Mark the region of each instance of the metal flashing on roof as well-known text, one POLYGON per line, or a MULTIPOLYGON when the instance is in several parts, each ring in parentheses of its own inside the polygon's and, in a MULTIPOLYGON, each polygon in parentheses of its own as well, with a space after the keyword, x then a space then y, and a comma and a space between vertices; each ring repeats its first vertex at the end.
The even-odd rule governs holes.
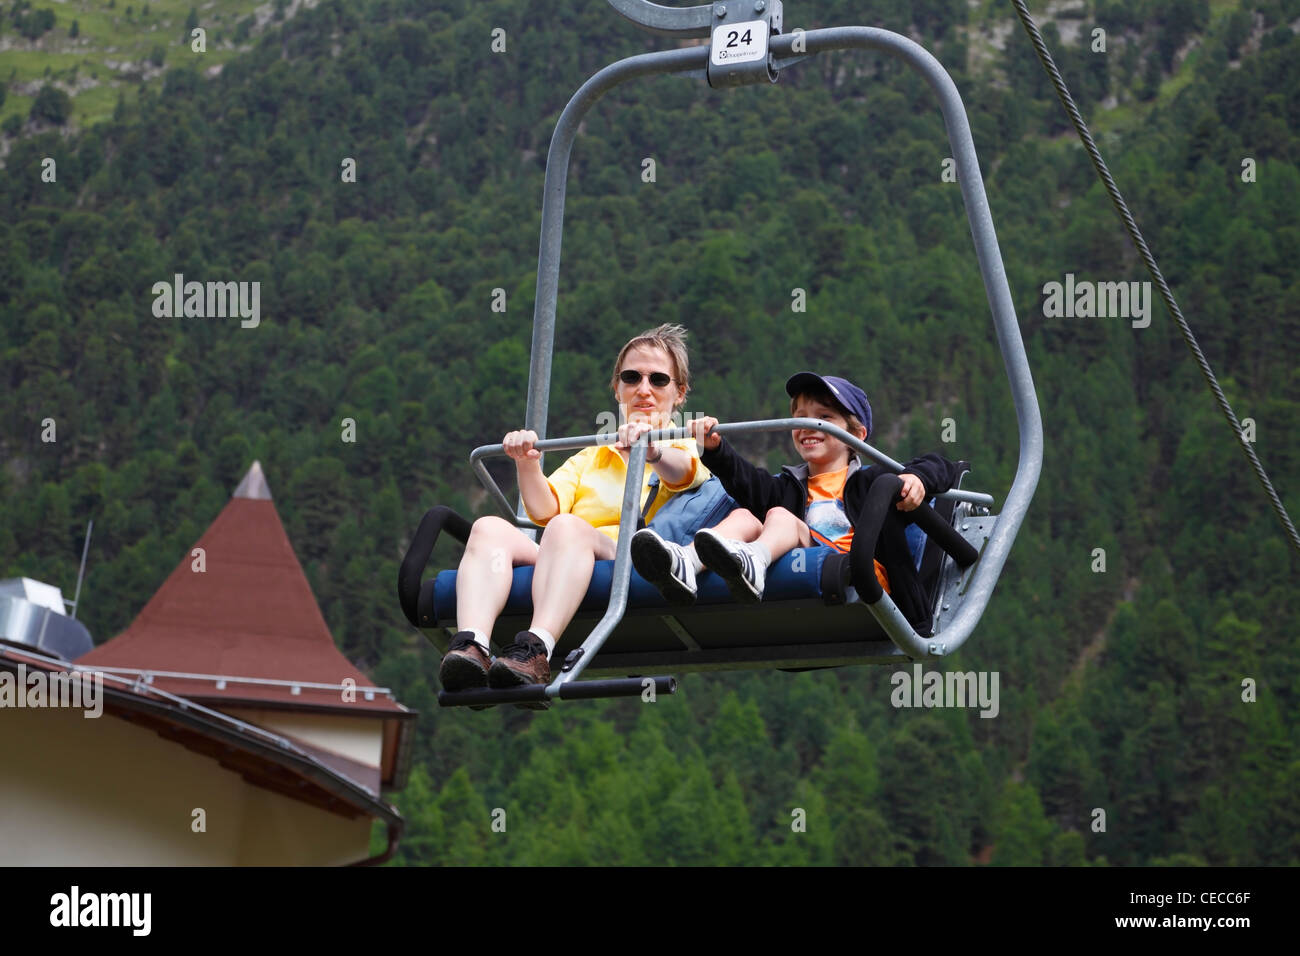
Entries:
POLYGON ((66 614, 65 602, 59 587, 43 583, 27 577, 17 577, 0 581, 0 596, 6 596, 22 598, 40 607, 46 608, 60 614, 66 614))
POLYGON ((0 582, 0 643, 9 643, 67 660, 75 658, 93 648, 93 639, 83 624, 65 614, 60 589, 26 578, 16 578, 0 582))
POLYGON ((232 494, 232 498, 241 498, 257 500, 273 500, 267 482, 259 461, 255 460, 232 494))

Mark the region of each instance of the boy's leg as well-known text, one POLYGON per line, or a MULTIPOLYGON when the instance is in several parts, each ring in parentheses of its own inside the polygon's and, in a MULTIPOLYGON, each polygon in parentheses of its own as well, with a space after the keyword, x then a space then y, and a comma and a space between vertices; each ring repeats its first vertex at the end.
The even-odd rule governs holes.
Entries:
MULTIPOLYGON (((631 555, 634 567, 643 578, 657 588, 671 606, 689 606, 694 603, 698 592, 696 577, 704 568, 693 543, 684 546, 665 540, 650 527, 636 532, 631 543, 631 555)), ((737 508, 711 529, 724 537, 747 542, 755 540, 762 531, 762 525, 752 513, 742 508, 737 508)))
POLYGON ((765 572, 773 559, 796 547, 809 545, 810 539, 806 525, 786 509, 778 507, 770 510, 762 524, 756 528, 757 519, 748 512, 735 511, 714 528, 701 530, 695 537, 695 547, 704 564, 724 579, 736 600, 748 603, 760 601, 765 588, 765 572))
POLYGON ((736 508, 721 521, 710 529, 717 535, 739 541, 750 542, 757 540, 764 530, 764 525, 752 512, 744 508, 736 508))
POLYGON ((708 531, 716 536, 751 545, 751 552, 764 567, 795 548, 811 546, 811 537, 806 523, 784 508, 779 506, 771 509, 761 524, 748 510, 739 509, 708 531))
POLYGON ((769 562, 798 547, 811 547, 811 536, 805 522, 783 507, 777 507, 770 510, 764 521, 761 534, 756 538, 756 543, 765 547, 769 557, 769 562))

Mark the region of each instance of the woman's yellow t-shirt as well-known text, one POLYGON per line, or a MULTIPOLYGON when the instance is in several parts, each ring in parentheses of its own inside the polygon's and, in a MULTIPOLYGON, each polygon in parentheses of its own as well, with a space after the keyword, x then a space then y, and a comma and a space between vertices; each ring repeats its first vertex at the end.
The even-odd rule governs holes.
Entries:
MULTIPOLYGON (((627 468, 626 462, 611 444, 586 448, 569 458, 547 480, 558 504, 558 513, 573 513, 617 542, 627 468)), ((696 488, 709 478, 710 472, 699 460, 695 439, 681 439, 657 443, 657 447, 672 447, 687 451, 691 459, 691 470, 684 482, 675 486, 660 481, 663 487, 646 519, 648 523, 671 496, 663 491, 675 492, 696 488)), ((649 479, 654 473, 652 466, 646 465, 637 508, 644 508, 650 489, 649 479)), ((544 526, 550 519, 540 521, 529 512, 529 519, 544 526)))
MULTIPOLYGON (((805 519, 814 543, 823 544, 846 554, 851 548, 854 530, 845 510, 843 494, 848 475, 848 466, 842 469, 808 478, 808 495, 805 519)), ((884 591, 889 594, 890 587, 886 571, 879 560, 874 560, 875 573, 884 591)))

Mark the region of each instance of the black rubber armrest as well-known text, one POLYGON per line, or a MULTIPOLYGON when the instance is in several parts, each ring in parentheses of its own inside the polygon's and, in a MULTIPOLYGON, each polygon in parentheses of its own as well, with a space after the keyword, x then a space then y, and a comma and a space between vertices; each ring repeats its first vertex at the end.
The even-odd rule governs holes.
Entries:
POLYGON ((399 600, 404 614, 414 627, 430 626, 419 621, 421 579, 438 537, 444 530, 462 543, 467 543, 470 533, 471 523, 450 507, 439 505, 430 509, 422 519, 399 568, 397 587, 399 600))

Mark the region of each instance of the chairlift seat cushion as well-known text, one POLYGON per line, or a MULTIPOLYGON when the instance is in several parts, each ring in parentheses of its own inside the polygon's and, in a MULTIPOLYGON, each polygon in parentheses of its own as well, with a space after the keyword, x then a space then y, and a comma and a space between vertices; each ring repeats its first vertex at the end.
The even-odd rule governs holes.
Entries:
MULTIPOLYGON (((797 600, 823 600, 822 573, 826 560, 836 552, 827 547, 820 546, 794 550, 780 557, 768 568, 763 603, 797 600)), ((612 584, 614 561, 605 560, 595 562, 591 581, 579 609, 579 613, 603 612, 608 604, 612 584)), ((445 626, 456 620, 456 570, 445 570, 436 575, 434 591, 434 609, 437 626, 445 626)), ((627 614, 639 611, 660 612, 669 606, 657 589, 638 574, 634 567, 630 575, 627 614)), ((532 610, 531 592, 534 566, 523 566, 514 568, 512 584, 504 615, 525 615, 532 610)), ((716 574, 706 569, 697 576, 698 592, 696 607, 735 603, 724 581, 716 574)))

